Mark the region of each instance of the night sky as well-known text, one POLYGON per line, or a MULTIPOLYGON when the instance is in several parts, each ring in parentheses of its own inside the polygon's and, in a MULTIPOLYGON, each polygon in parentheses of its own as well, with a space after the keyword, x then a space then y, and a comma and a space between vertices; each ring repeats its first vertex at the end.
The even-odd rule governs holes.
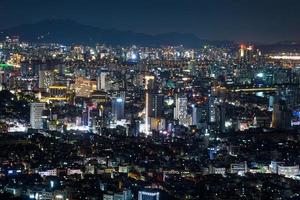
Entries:
POLYGON ((71 19, 81 23, 95 26, 103 28, 113 28, 123 30, 128 30, 151 34, 170 32, 178 32, 193 33, 202 39, 221 40, 250 41, 269 43, 278 41, 291 40, 299 41, 300 31, 300 0, 104 0, 0 0, 0 29, 2 29, 26 23, 33 23, 45 19, 71 19))

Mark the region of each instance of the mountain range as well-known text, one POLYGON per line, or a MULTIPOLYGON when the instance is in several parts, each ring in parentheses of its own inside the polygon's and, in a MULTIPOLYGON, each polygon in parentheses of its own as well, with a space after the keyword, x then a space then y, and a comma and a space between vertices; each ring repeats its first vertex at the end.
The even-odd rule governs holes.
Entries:
POLYGON ((110 45, 129 45, 150 46, 173 45, 182 45, 190 47, 198 47, 202 45, 213 41, 204 40, 199 38, 193 34, 187 33, 174 33, 176 32, 154 35, 141 33, 137 33, 130 31, 122 31, 114 29, 104 29, 87 25, 84 25, 71 20, 51 19, 53 20, 46 20, 38 22, 39 23, 21 25, 3 30, 0 31, 0 36, 2 40, 6 36, 19 36, 21 40, 30 42, 49 43, 47 42, 59 43, 68 45, 73 44, 89 44, 102 43, 110 45))
MULTIPOLYGON (((153 35, 142 33, 138 33, 131 31, 124 31, 113 29, 104 29, 97 27, 81 24, 75 21, 59 19, 50 19, 31 24, 25 24, 2 30, 0 30, 0 40, 3 40, 7 36, 19 36, 21 40, 29 42, 40 43, 58 43, 67 45, 78 44, 82 44, 93 45, 97 43, 115 46, 121 45, 122 46, 130 46, 132 45, 154 47, 165 46, 171 45, 170 46, 184 45, 186 47, 196 48, 209 44, 220 46, 236 44, 234 41, 220 41, 216 40, 214 41, 202 39, 191 33, 181 33, 175 32, 153 35)), ((272 44, 261 44, 256 46, 265 53, 278 52, 300 52, 300 42, 285 41, 272 44)))

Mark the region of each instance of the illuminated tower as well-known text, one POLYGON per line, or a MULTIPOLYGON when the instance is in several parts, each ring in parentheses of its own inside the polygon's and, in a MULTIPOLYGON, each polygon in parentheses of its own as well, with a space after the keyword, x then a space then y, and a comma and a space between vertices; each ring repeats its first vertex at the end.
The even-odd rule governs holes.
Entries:
POLYGON ((239 51, 240 54, 240 58, 244 58, 246 49, 246 46, 242 44, 240 47, 240 53, 239 51))
POLYGON ((150 129, 149 131, 150 126, 149 121, 149 109, 148 111, 149 105, 149 84, 150 80, 154 81, 154 76, 147 76, 149 75, 145 76, 145 91, 146 93, 145 102, 146 100, 145 105, 145 134, 148 135, 150 134, 150 129))
POLYGON ((253 58, 256 56, 260 56, 260 52, 259 51, 255 52, 254 49, 255 49, 253 45, 249 45, 247 46, 242 44, 240 47, 239 54, 239 55, 241 62, 245 62, 245 63, 253 61, 253 58), (257 55, 254 54, 257 53, 257 55))
POLYGON ((181 97, 177 96, 176 98, 174 112, 174 118, 175 120, 179 120, 179 124, 182 125, 187 125, 187 106, 188 102, 187 97, 183 96, 181 97))

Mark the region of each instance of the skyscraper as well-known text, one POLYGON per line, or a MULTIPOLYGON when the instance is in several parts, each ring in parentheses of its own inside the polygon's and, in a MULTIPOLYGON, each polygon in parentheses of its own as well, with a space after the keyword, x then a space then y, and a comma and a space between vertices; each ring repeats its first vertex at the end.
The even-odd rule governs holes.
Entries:
POLYGON ((125 99, 121 97, 113 97, 112 102, 112 116, 115 121, 118 120, 124 119, 124 111, 125 99))
POLYGON ((149 82, 154 80, 154 76, 145 76, 145 90, 146 94, 145 101, 145 134, 148 135, 150 134, 150 130, 148 129, 150 129, 149 116, 149 110, 147 109, 149 106, 149 82))
POLYGON ((41 129, 43 128, 42 115, 43 111, 45 108, 45 103, 33 103, 31 104, 30 113, 30 122, 32 129, 41 129))
POLYGON ((193 104, 192 107, 192 125, 196 125, 194 126, 198 125, 199 122, 200 124, 201 114, 201 110, 197 105, 193 104))
POLYGON ((106 72, 102 72, 101 71, 100 76, 97 77, 97 90, 101 90, 106 91, 106 78, 107 74, 106 72))
POLYGON ((272 128, 287 129, 289 129, 291 126, 291 115, 292 117, 291 111, 288 106, 285 100, 279 100, 275 103, 274 104, 272 118, 272 128))
POLYGON ((160 93, 156 94, 155 93, 151 93, 149 96, 148 103, 148 111, 149 117, 156 118, 161 118, 163 115, 163 109, 164 99, 164 95, 160 93))
POLYGON ((151 92, 148 97, 148 107, 146 108, 148 111, 148 118, 150 121, 150 129, 153 130, 157 130, 164 129, 165 127, 165 120, 163 119, 164 111, 163 107, 164 105, 164 94, 153 92, 151 92))
POLYGON ((176 96, 174 112, 174 118, 175 120, 179 120, 179 124, 182 125, 187 125, 187 106, 188 102, 187 97, 183 96, 179 97, 180 96, 176 96))

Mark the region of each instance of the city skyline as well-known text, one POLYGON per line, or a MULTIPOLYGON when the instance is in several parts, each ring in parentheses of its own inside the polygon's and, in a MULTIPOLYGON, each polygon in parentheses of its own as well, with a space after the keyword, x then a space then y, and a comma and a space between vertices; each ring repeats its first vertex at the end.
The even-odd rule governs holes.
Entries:
POLYGON ((0 199, 11 200, 230 200, 271 200, 275 199, 300 200, 300 44, 299 37, 300 3, 294 0, 150 0, 146 1, 128 0, 97 1, 93 0, 0 0, 0 59, 0 199))

